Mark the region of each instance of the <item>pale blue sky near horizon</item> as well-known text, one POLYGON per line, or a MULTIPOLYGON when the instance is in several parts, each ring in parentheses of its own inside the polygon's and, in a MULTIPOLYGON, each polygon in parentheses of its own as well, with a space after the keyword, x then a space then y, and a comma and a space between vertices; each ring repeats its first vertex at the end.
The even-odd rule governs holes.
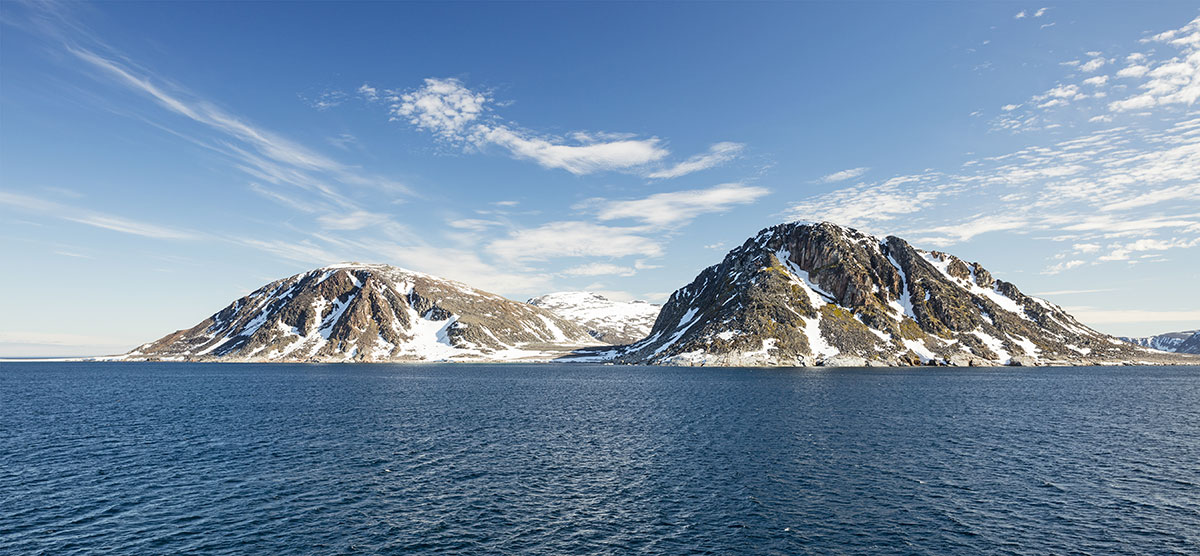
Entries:
POLYGON ((407 3, 6 3, 0 4, 0 257, 7 271, 0 274, 0 356, 111 354, 194 324, 268 281, 339 261, 381 262, 439 275, 521 300, 551 291, 584 290, 659 302, 761 228, 792 220, 829 220, 980 262, 996 276, 1063 306, 1095 329, 1124 336, 1200 328, 1200 107, 1200 11, 1194 2, 1116 3, 407 3))

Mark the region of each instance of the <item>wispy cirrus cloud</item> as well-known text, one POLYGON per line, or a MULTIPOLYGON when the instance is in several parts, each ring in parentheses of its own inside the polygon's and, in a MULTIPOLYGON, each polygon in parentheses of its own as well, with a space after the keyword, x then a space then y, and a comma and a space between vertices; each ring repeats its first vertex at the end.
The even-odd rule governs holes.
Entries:
POLYGON ((496 145, 509 150, 516 158, 530 160, 546 168, 562 169, 578 176, 602 171, 621 170, 639 167, 665 158, 669 153, 657 138, 598 141, 575 144, 566 144, 551 138, 538 137, 503 126, 485 129, 477 128, 470 140, 479 145, 496 145))
POLYGON ((1131 309, 1124 310, 1118 309, 1101 309, 1089 306, 1069 306, 1064 308, 1072 315, 1087 323, 1104 324, 1115 324, 1151 322, 1170 322, 1193 323, 1200 322, 1200 310, 1153 310, 1131 309))
POLYGON ((155 239, 176 240, 191 240, 200 238, 204 235, 198 232, 137 220, 125 217, 67 205, 30 196, 0 191, 0 206, 5 206, 28 213, 54 217, 64 220, 116 232, 155 239))
POLYGON ((627 277, 637 274, 637 269, 633 267, 617 265, 610 263, 589 263, 568 268, 562 271, 562 274, 569 276, 594 276, 611 275, 627 277))
POLYGON ((728 183, 705 189, 678 191, 654 194, 644 198, 629 200, 611 200, 600 198, 590 199, 574 207, 594 212, 598 220, 605 221, 625 219, 635 220, 654 227, 667 228, 685 225, 702 214, 723 212, 739 205, 750 204, 771 192, 766 188, 735 183, 728 183))
POLYGON ((364 83, 357 91, 367 102, 385 102, 392 120, 404 121, 445 141, 474 150, 496 147, 508 151, 514 158, 531 161, 545 168, 564 170, 578 176, 607 171, 625 171, 656 179, 670 179, 707 169, 736 158, 743 148, 740 144, 728 142, 715 143, 707 153, 696 155, 674 165, 656 167, 672 154, 658 137, 640 138, 628 134, 590 133, 575 132, 564 137, 536 133, 504 121, 494 113, 495 98, 491 91, 469 89, 457 78, 427 78, 421 87, 409 90, 382 90, 364 83))
POLYGON ((328 214, 317 217, 318 223, 324 228, 330 230, 360 230, 367 227, 388 222, 390 219, 387 215, 361 210, 357 210, 342 214, 328 214))
POLYGON ((835 183, 854 179, 862 176, 871 168, 865 167, 857 167, 835 172, 821 177, 818 181, 821 183, 835 183))
MULTIPOLYGON (((665 254, 664 244, 674 231, 705 214, 721 213, 740 205, 750 204, 771 192, 765 188, 731 182, 705 189, 660 193, 637 199, 614 200, 594 197, 572 207, 594 216, 595 222, 584 220, 554 221, 530 228, 510 226, 506 236, 487 242, 486 251, 496 259, 522 265, 565 258, 588 258, 619 259, 627 257, 654 258, 665 254), (623 220, 633 221, 626 225, 612 225, 608 223, 623 220)), ((582 264, 560 274, 571 276, 610 274, 629 277, 639 270, 657 267, 644 260, 638 260, 632 266, 603 261, 582 264)))
POLYGON ((206 101, 195 99, 186 99, 182 96, 167 91, 164 86, 157 84, 148 76, 138 74, 131 68, 115 60, 83 48, 68 46, 67 51, 81 60, 101 70, 123 85, 147 95, 164 108, 221 132, 252 147, 262 155, 278 162, 303 169, 333 171, 345 171, 344 166, 330 159, 271 132, 253 126, 206 101))
MULTIPOLYGON (((68 53, 95 69, 115 83, 150 99, 161 108, 199 124, 216 136, 209 140, 197 139, 187 132, 175 130, 171 122, 153 123, 158 127, 231 159, 234 167, 255 179, 247 185, 254 192, 272 201, 299 211, 316 215, 318 224, 330 229, 359 229, 369 224, 388 223, 388 217, 377 215, 369 222, 361 216, 368 213, 339 190, 339 185, 368 188, 404 197, 412 197, 416 194, 402 183, 349 166, 264 128, 256 126, 210 102, 155 77, 115 55, 103 55, 94 50, 71 44, 64 47, 68 53), (294 187, 314 198, 302 199, 278 189, 294 187), (348 215, 358 215, 357 219, 347 220, 348 215), (361 224, 358 228, 344 227, 361 224)), ((321 98, 333 99, 342 97, 326 95, 321 98)))
POLYGON ((673 166, 648 173, 647 177, 657 179, 667 179, 674 178, 714 167, 734 159, 744 150, 745 144, 731 142, 721 142, 711 146, 708 152, 695 155, 673 166))
POLYGON ((645 236, 645 229, 636 227, 615 227, 584 221, 556 221, 532 228, 512 230, 508 236, 490 242, 487 247, 488 252, 501 259, 515 262, 538 261, 567 257, 593 257, 618 258, 630 256, 655 257, 662 255, 664 250, 660 240, 645 236))

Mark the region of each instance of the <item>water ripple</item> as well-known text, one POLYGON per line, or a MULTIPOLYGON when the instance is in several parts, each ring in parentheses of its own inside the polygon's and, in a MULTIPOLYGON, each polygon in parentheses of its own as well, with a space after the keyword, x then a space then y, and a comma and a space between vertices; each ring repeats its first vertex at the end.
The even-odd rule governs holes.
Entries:
POLYGON ((433 554, 1197 554, 1200 548, 1200 368, 785 370, 492 365, 357 366, 353 365, 5 364, 0 365, 0 553, 433 554))

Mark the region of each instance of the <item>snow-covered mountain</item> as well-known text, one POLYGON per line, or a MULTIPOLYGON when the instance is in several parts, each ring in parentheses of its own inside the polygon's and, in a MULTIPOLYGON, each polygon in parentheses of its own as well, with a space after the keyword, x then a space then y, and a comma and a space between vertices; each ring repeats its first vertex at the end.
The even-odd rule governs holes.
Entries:
POLYGON ((1132 345, 1088 328, 1053 303, 1023 294, 1014 284, 996 279, 978 263, 969 263, 947 253, 919 250, 897 237, 878 238, 830 223, 792 223, 766 229, 728 253, 723 262, 703 270, 692 283, 676 291, 667 302, 648 337, 632 345, 610 350, 606 356, 617 362, 694 365, 891 365, 1108 364, 1137 361, 1181 362, 1169 355, 1132 345))
POLYGON ((1144 347, 1167 352, 1194 354, 1200 354, 1200 330, 1193 330, 1189 331, 1173 332, 1147 337, 1121 337, 1122 340, 1144 347))
POLYGON ((644 338, 648 335, 662 307, 642 301, 622 302, 611 300, 601 295, 590 292, 557 292, 529 299, 528 303, 550 311, 562 318, 576 323, 588 330, 591 335, 605 343, 614 344, 628 344, 644 338))
POLYGON ((348 263, 329 266, 275 281, 236 301, 194 327, 173 333, 135 349, 123 358, 129 359, 269 361, 391 361, 547 359, 576 347, 599 343, 583 328, 536 306, 517 302, 449 280, 385 265, 348 263))

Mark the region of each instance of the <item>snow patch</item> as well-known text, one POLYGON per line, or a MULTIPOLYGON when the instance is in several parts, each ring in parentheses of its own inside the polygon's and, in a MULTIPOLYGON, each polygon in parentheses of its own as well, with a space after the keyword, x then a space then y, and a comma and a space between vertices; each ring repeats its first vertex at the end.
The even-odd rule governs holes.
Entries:
POLYGON ((992 351, 998 355, 998 361, 1002 364, 1006 364, 1011 361, 1011 357, 1004 348, 1002 340, 997 338, 977 329, 970 333, 976 336, 992 351))
POLYGON ((986 288, 978 285, 973 266, 970 280, 965 280, 952 276, 949 271, 949 267, 956 258, 947 255, 944 259, 940 259, 927 252, 921 252, 922 257, 938 270, 946 279, 973 294, 987 298, 1004 310, 1014 314, 1026 320, 1032 320, 1025 312, 1024 308, 1016 301, 1000 293, 996 287, 986 288))

